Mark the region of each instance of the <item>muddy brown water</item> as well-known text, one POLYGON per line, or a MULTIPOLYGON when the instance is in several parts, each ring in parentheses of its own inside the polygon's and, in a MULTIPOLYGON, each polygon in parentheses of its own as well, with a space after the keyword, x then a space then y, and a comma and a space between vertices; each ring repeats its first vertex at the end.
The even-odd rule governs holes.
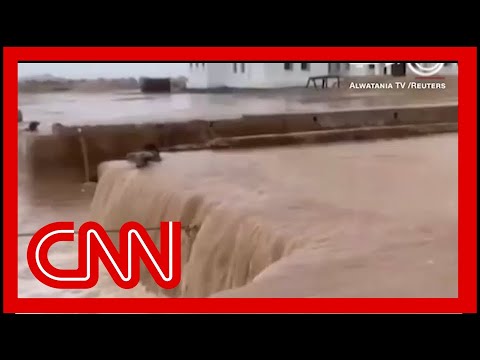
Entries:
MULTIPOLYGON (((104 170, 104 176, 99 185, 77 183, 64 169, 41 179, 33 179, 19 162, 19 200, 18 229, 20 233, 31 233, 49 222, 71 220, 79 224, 88 219, 99 221, 111 228, 133 218, 147 226, 162 220, 177 220, 180 216, 186 221, 200 224, 200 231, 192 243, 186 245, 188 256, 181 288, 173 296, 269 297, 457 297, 457 166, 457 134, 447 134, 411 139, 229 151, 201 151, 164 154, 163 162, 141 172, 122 161, 112 162, 104 170)), ((238 114, 352 107, 438 103, 439 99, 419 96, 393 99, 361 96, 325 102, 314 102, 311 95, 291 98, 220 95, 197 95, 181 94, 169 97, 134 94, 66 94, 19 95, 19 102, 26 119, 42 121, 42 132, 54 123, 75 124, 117 123, 157 119, 168 121, 191 117, 192 113, 212 117, 238 116, 238 114)), ((138 288, 127 291, 119 289, 104 272, 97 286, 90 290, 75 291, 55 290, 40 284, 30 273, 25 259, 29 236, 20 236, 19 241, 19 297, 134 297, 171 296, 160 291, 145 273, 138 288)), ((58 244, 51 248, 50 259, 59 268, 74 268, 76 264, 75 244, 58 244)), ((441 102, 457 101, 445 95, 441 102)))
POLYGON ((52 125, 57 122, 68 125, 125 124, 157 121, 167 122, 197 119, 209 120, 235 118, 245 115, 318 112, 352 109, 378 108, 395 106, 428 105, 457 103, 457 93, 455 88, 447 91, 405 91, 400 93, 390 90, 376 91, 343 91, 339 93, 300 89, 285 93, 279 92, 253 94, 198 94, 150 95, 121 91, 110 93, 79 93, 71 92, 51 94, 19 94, 19 106, 22 110, 24 122, 37 121, 41 123, 39 129, 40 133, 50 133, 52 125))
MULTIPOLYGON (((189 289, 181 296, 381 296, 456 297, 457 291, 457 136, 449 134, 413 139, 266 149, 250 151, 216 152, 203 151, 165 154, 165 161, 142 172, 121 161, 109 164, 98 187, 91 214, 89 207, 95 191, 95 186, 68 182, 68 177, 33 182, 22 172, 19 181, 19 232, 30 232, 51 221, 73 220, 77 223, 94 218, 111 228, 130 218, 149 226, 163 219, 182 216, 188 221, 201 223, 202 231, 190 252, 189 268, 183 273, 189 289), (203 210, 191 210, 191 198, 201 198, 203 210)), ((29 237, 19 237, 19 295, 29 297, 65 296, 71 297, 88 296, 164 296, 145 276, 139 288, 129 291, 119 290, 107 277, 103 277, 97 287, 88 291, 57 291, 43 286, 32 277, 24 259, 29 237)), ((60 268, 72 268, 76 265, 75 248, 56 244, 51 251, 52 262, 60 268)))

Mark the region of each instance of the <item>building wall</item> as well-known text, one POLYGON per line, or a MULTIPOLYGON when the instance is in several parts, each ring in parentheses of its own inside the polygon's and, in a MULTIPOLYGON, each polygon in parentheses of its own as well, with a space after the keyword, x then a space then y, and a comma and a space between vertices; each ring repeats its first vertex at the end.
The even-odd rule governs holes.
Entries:
POLYGON ((250 71, 249 70, 250 81, 254 83, 256 87, 260 86, 265 83, 266 79, 266 63, 251 63, 246 65, 249 67, 250 71))
POLYGON ((301 86, 305 86, 309 76, 316 76, 327 75, 329 72, 329 68, 328 63, 265 63, 265 74, 264 87, 280 87, 301 86))
POLYGON ((320 75, 325 75, 329 73, 329 68, 328 63, 304 63, 303 67, 301 63, 207 63, 204 67, 201 62, 198 66, 195 63, 190 65, 190 75, 187 88, 210 88, 217 87, 252 88, 286 87, 295 86, 304 86, 309 76, 320 75))
POLYGON ((199 89, 225 87, 248 87, 250 81, 258 81, 263 79, 262 74, 263 68, 259 73, 257 64, 237 63, 190 63, 189 66, 190 72, 187 87, 194 89, 199 89))
POLYGON ((191 75, 192 81, 189 81, 189 88, 204 88, 233 87, 241 88, 262 86, 265 79, 265 63, 207 63, 204 72, 205 76, 199 76, 196 66, 191 67, 191 75))
POLYGON ((187 85, 188 88, 203 89, 208 87, 208 63, 189 63, 189 75, 187 85))
POLYGON ((229 71, 229 67, 230 63, 207 63, 207 68, 208 74, 207 79, 208 87, 211 88, 223 87, 227 85, 225 85, 225 80, 228 75, 229 71))
POLYGON ((262 63, 227 63, 225 78, 225 86, 230 87, 236 88, 255 87, 256 83, 261 82, 263 77, 263 72, 262 63))
POLYGON ((391 75, 391 67, 385 65, 385 63, 374 63, 370 64, 364 63, 358 63, 358 65, 353 64, 349 63, 341 63, 341 72, 340 72, 342 76, 360 76, 383 75, 391 75))
POLYGON ((342 67, 342 70, 341 74, 345 76, 353 76, 374 75, 376 72, 377 67, 378 69, 378 64, 365 64, 359 63, 358 65, 356 64, 344 63, 342 67))

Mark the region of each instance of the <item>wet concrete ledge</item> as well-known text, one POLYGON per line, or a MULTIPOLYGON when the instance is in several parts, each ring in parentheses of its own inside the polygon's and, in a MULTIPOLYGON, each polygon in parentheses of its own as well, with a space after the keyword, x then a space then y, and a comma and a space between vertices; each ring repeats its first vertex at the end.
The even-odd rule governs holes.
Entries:
POLYGON ((345 129, 305 132, 286 134, 272 134, 252 136, 225 138, 215 139, 208 144, 207 148, 212 149, 229 149, 250 148, 273 147, 277 146, 300 145, 337 142, 344 141, 368 141, 378 139, 384 139, 410 137, 437 134, 458 131, 458 123, 445 123, 423 124, 388 126, 380 126, 345 129))
POLYGON ((139 150, 147 144, 153 144, 165 151, 190 150, 212 148, 256 147, 317 142, 356 140, 421 135, 449 131, 457 131, 458 117, 458 105, 438 105, 434 106, 397 107, 378 109, 364 109, 313 113, 250 115, 235 119, 213 120, 195 120, 173 123, 158 123, 72 127, 57 125, 53 127, 53 135, 37 135, 23 132, 19 137, 19 152, 32 172, 41 175, 54 169, 77 169, 84 179, 95 180, 97 176, 97 167, 101 162, 125 158, 126 153, 139 150))

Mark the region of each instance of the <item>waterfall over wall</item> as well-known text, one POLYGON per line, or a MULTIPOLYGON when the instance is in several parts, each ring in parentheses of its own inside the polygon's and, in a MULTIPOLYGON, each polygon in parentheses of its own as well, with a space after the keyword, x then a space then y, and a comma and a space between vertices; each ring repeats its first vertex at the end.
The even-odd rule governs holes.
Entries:
MULTIPOLYGON (((245 285, 266 267, 283 256, 289 251, 281 243, 281 239, 272 233, 267 224, 263 224, 254 217, 240 211, 235 211, 234 206, 229 209, 215 201, 190 191, 182 191, 175 179, 166 174, 154 177, 150 173, 128 168, 122 162, 102 164, 100 172, 101 176, 92 205, 91 217, 109 229, 115 229, 128 221, 136 221, 147 227, 158 227, 161 221, 181 221, 184 228, 182 232, 182 285, 171 291, 164 291, 168 296, 203 297, 208 296, 216 292, 245 285)), ((142 281, 150 291, 155 292, 160 290, 143 267, 142 281)), ((159 239, 159 231, 149 231, 150 236, 154 239, 159 239)))
MULTIPOLYGON (((151 294, 174 297, 237 297, 382 296, 456 296, 457 227, 456 138, 453 134, 427 139, 392 140, 388 142, 283 148, 248 151, 218 152, 166 153, 162 162, 143 169, 136 169, 132 164, 122 161, 104 162, 99 169, 100 177, 92 204, 90 219, 109 229, 119 229, 126 221, 136 221, 147 227, 158 228, 160 221, 181 221, 186 230, 182 233, 182 284, 170 292, 160 289, 142 265, 141 283, 151 294)), ((159 239, 159 231, 150 231, 150 237, 159 239)))

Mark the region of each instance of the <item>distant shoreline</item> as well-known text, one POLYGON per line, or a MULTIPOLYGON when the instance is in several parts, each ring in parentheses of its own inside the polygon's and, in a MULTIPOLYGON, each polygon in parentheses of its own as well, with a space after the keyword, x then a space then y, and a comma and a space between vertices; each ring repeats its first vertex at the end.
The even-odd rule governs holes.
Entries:
MULTIPOLYGON (((36 78, 29 78, 19 79, 18 86, 18 92, 34 94, 39 93, 76 92, 107 92, 119 90, 140 90, 140 80, 134 77, 122 78, 118 78, 76 79, 58 78, 47 75, 36 78)), ((172 90, 181 89, 186 87, 187 78, 182 77, 171 78, 172 90)))

